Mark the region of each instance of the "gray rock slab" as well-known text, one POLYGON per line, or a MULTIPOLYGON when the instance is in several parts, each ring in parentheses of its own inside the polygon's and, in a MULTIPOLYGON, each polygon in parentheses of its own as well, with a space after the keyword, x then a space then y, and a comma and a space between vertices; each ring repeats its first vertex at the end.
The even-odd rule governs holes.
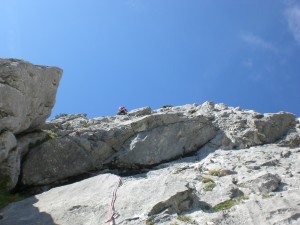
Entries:
MULTIPOLYGON (((300 169, 299 165, 300 153, 300 148, 290 149, 272 145, 257 147, 240 150, 218 150, 201 160, 196 156, 182 159, 157 166, 150 171, 133 176, 122 177, 123 184, 117 190, 116 195, 115 208, 118 215, 115 220, 116 224, 128 225, 143 224, 152 222, 156 224, 170 224, 174 223, 185 224, 185 222, 179 220, 177 215, 185 215, 196 224, 231 224, 235 225, 244 224, 298 224, 300 207, 300 169), (256 184, 264 184, 264 180, 278 176, 281 180, 280 186, 270 192, 257 192, 252 189, 256 184), (230 208, 219 212, 212 212, 212 207, 223 202, 234 199, 240 196, 248 196, 230 208), (226 169, 236 171, 223 176, 212 176, 207 173, 212 168, 226 169), (206 184, 200 180, 204 177, 209 177, 217 184, 210 192, 204 189, 206 184), (273 164, 264 163, 276 159, 280 162, 273 164), (256 169, 246 167, 249 165, 256 166, 260 167, 256 169), (265 176, 264 174, 276 174, 275 176, 265 176), (254 185, 243 185, 247 181, 254 185), (280 156, 286 154, 285 158, 280 156)), ((108 217, 109 208, 112 198, 112 193, 120 177, 110 174, 102 174, 73 184, 54 188, 41 194, 10 205, 0 211, 3 218, 0 221, 1 225, 13 224, 17 225, 22 224, 65 224, 104 224, 108 217)))

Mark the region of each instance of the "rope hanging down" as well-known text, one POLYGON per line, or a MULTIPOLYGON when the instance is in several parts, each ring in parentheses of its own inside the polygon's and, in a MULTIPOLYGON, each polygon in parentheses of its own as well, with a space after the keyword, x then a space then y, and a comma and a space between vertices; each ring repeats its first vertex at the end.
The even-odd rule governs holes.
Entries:
POLYGON ((118 216, 117 211, 116 213, 114 205, 116 200, 116 195, 118 187, 120 187, 122 185, 122 181, 120 176, 118 180, 119 181, 117 181, 114 189, 112 194, 112 198, 111 202, 108 216, 108 220, 104 223, 109 223, 109 225, 115 225, 115 220, 118 216))

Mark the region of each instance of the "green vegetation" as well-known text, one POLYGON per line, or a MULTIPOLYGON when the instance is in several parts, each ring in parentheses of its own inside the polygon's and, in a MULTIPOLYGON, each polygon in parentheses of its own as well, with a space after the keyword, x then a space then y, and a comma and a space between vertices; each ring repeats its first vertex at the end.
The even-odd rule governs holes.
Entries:
POLYGON ((195 113, 197 111, 195 110, 189 110, 188 112, 191 114, 195 113))
POLYGON ((23 199, 23 197, 17 194, 12 194, 8 191, 7 190, 8 178, 4 179, 0 184, 0 209, 4 208, 7 205, 12 202, 19 201, 23 199))
POLYGON ((225 176, 226 174, 226 172, 224 170, 220 169, 211 169, 213 170, 209 170, 208 173, 209 175, 221 177, 221 176, 225 176))
POLYGON ((51 130, 45 130, 45 132, 47 132, 48 139, 52 139, 57 138, 60 136, 58 134, 51 130))
POLYGON ((213 189, 216 185, 215 183, 211 178, 207 177, 203 177, 201 180, 202 183, 206 183, 207 184, 204 188, 205 191, 212 191, 213 189))
POLYGON ((37 142, 31 143, 30 143, 28 147, 30 148, 28 149, 32 149, 37 147, 49 140, 52 139, 57 138, 60 136, 54 132, 50 130, 45 130, 43 131, 47 133, 47 136, 43 139, 35 141, 37 142))
POLYGON ((152 219, 148 219, 146 222, 146 225, 155 225, 155 224, 152 219))
POLYGON ((228 200, 223 202, 216 205, 212 208, 213 212, 217 212, 228 209, 234 206, 235 205, 239 204, 242 200, 248 199, 248 196, 243 195, 238 197, 237 198, 228 200))
POLYGON ((211 178, 207 177, 203 177, 201 180, 202 183, 215 183, 211 178))
POLYGON ((184 215, 179 215, 177 218, 178 220, 192 224, 197 224, 195 220, 192 220, 191 217, 184 215))
POLYGON ((174 106, 171 105, 163 105, 162 108, 170 108, 174 106))
POLYGON ((205 191, 212 191, 213 189, 216 185, 215 183, 208 183, 204 188, 205 191))

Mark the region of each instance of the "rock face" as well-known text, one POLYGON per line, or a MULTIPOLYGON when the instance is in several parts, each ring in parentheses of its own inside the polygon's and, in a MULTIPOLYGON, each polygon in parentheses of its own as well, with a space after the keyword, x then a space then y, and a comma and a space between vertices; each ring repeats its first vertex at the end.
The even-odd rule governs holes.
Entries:
POLYGON ((53 183, 58 183, 67 179, 92 171, 108 168, 114 168, 128 170, 146 168, 190 154, 197 151, 204 152, 213 151, 217 149, 238 149, 271 143, 281 140, 281 146, 289 146, 292 142, 294 147, 299 135, 295 127, 297 122, 293 114, 283 112, 272 114, 259 114, 254 111, 229 107, 222 104, 215 104, 211 102, 207 102, 202 105, 188 105, 176 107, 164 108, 152 111, 147 107, 131 111, 124 116, 101 117, 89 119, 83 114, 73 115, 64 115, 54 120, 49 123, 47 132, 53 134, 56 138, 49 139, 29 151, 23 165, 22 184, 28 186, 46 185, 53 183))
POLYGON ((260 147, 253 147, 249 149, 233 150, 218 150, 203 159, 200 154, 158 166, 147 172, 132 176, 122 177, 122 185, 115 190, 119 177, 109 173, 103 174, 69 185, 54 188, 41 194, 10 205, 0 212, 3 217, 0 224, 28 225, 35 224, 54 225, 52 224, 74 225, 105 224, 109 214, 113 191, 116 190, 115 209, 118 215, 115 220, 115 224, 133 225, 140 224, 226 224, 244 224, 248 225, 257 224, 299 224, 300 218, 300 168, 299 164, 300 154, 300 148, 291 149, 280 147, 276 145, 267 145, 260 147), (206 188, 212 184, 211 188, 206 188))
POLYGON ((0 97, 1 95, 0 107, 0 181, 5 178, 7 181, 10 188, 14 187, 17 181, 20 169, 20 158, 21 152, 18 152, 16 135, 22 136, 22 134, 31 130, 39 128, 44 124, 46 119, 50 116, 52 107, 54 106, 57 88, 61 77, 62 71, 61 69, 55 67, 37 66, 21 60, 11 59, 0 59, 0 97))
POLYGON ((260 114, 252 110, 244 110, 210 102, 173 107, 166 106, 157 110, 146 107, 130 111, 127 115, 100 117, 90 119, 84 114, 68 115, 64 114, 45 124, 55 100, 55 95, 62 72, 59 68, 36 66, 23 61, 10 59, 0 59, 0 196, 6 188, 12 189, 18 183, 17 190, 28 191, 44 190, 41 194, 11 204, 0 211, 0 225, 30 225, 35 224, 52 225, 56 224, 71 225, 109 224, 107 220, 111 219, 112 224, 134 225, 139 224, 181 225, 186 224, 212 225, 269 224, 300 224, 300 120, 290 113, 285 112, 260 114), (57 187, 68 182, 72 184, 57 187))

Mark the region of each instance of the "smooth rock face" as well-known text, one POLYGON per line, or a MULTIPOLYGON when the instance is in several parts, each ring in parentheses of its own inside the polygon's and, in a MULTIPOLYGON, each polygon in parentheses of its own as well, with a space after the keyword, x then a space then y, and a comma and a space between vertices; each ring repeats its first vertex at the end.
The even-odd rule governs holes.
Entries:
POLYGON ((37 185, 48 184, 71 177, 82 174, 88 171, 101 169, 104 164, 114 163, 117 167, 124 168, 136 168, 140 166, 148 166, 153 165, 182 156, 188 153, 195 151, 213 138, 216 131, 214 127, 206 118, 199 116, 191 119, 181 114, 157 114, 140 117, 134 117, 130 120, 121 121, 123 118, 107 118, 110 122, 111 128, 101 120, 95 119, 89 120, 82 117, 74 117, 59 125, 62 127, 68 122, 68 130, 72 125, 71 132, 63 138, 57 138, 46 141, 29 152, 23 165, 23 172, 22 183, 25 185, 37 185), (77 132, 74 127, 80 126, 77 132), (113 125, 113 119, 117 120, 113 125))
MULTIPOLYGON (((25 160, 23 167, 24 171, 22 181, 24 185, 30 185, 34 184, 37 185, 54 183, 54 182, 65 179, 65 178, 83 174, 88 171, 102 168, 103 159, 102 158, 101 151, 93 151, 89 145, 89 151, 81 145, 79 141, 77 142, 72 138, 65 137, 64 140, 54 139, 50 140, 44 144, 42 148, 37 147, 35 150, 37 151, 36 154, 28 154, 27 156, 28 160, 25 160), (52 149, 49 151, 45 150, 45 148, 52 149), (29 164, 30 162, 35 164, 29 164), (63 162, 69 162, 67 163, 61 163, 63 162)), ((103 154, 106 148, 105 143, 101 148, 103 154)), ((111 149, 107 147, 107 151, 111 151, 111 149)), ((102 144, 99 142, 97 148, 102 144)))
POLYGON ((45 120, 50 116, 53 105, 54 106, 57 88, 61 77, 62 71, 61 69, 54 67, 36 66, 22 60, 10 59, 0 59, 0 94, 1 98, 0 113, 0 131, 6 129, 16 134, 31 128, 36 128, 44 124, 45 120))
MULTIPOLYGON (((148 172, 132 176, 122 177, 122 184, 116 191, 115 209, 118 215, 115 220, 115 224, 131 225, 152 223, 161 225, 176 224, 188 224, 180 220, 179 214, 187 216, 191 224, 219 224, 234 225, 244 224, 248 225, 257 224, 299 224, 300 216, 300 168, 299 164, 300 154, 300 148, 291 149, 279 147, 275 145, 267 145, 265 146, 239 150, 218 150, 203 159, 195 156, 160 165, 148 172), (275 180, 279 185, 275 188, 267 185, 268 191, 264 192, 253 190, 253 186, 258 185, 270 184, 270 180, 275 180), (236 200, 230 209, 214 212, 215 207, 224 202, 236 200), (211 171, 216 169, 233 172, 212 175, 211 171), (207 185, 213 182, 215 186, 211 189, 207 189, 207 185), (203 178, 209 178, 211 182, 204 182, 203 178), (239 201, 235 199, 244 199, 239 201)), ((51 225, 55 224, 76 225, 105 224, 108 217, 113 192, 118 182, 119 176, 106 173, 69 185, 59 187, 16 203, 11 204, 0 212, 3 218, 0 222, 1 225, 27 225, 36 224, 51 225)))
POLYGON ((22 132, 26 132, 40 127, 44 124, 46 119, 50 116, 52 108, 54 105, 57 88, 62 74, 62 70, 55 67, 37 66, 21 60, 13 59, 0 59, 0 145, 0 182, 5 181, 7 188, 12 189, 17 184, 20 171, 20 164, 21 158, 24 154, 20 150, 15 135, 23 136, 22 132))
POLYGON ((183 156, 191 152, 195 152, 197 150, 209 141, 215 136, 216 130, 205 117, 197 117, 184 121, 180 121, 146 131, 140 132, 125 142, 118 157, 116 164, 117 164, 121 167, 133 165, 137 164, 146 166, 156 164, 160 162, 173 159, 179 156, 183 156))

